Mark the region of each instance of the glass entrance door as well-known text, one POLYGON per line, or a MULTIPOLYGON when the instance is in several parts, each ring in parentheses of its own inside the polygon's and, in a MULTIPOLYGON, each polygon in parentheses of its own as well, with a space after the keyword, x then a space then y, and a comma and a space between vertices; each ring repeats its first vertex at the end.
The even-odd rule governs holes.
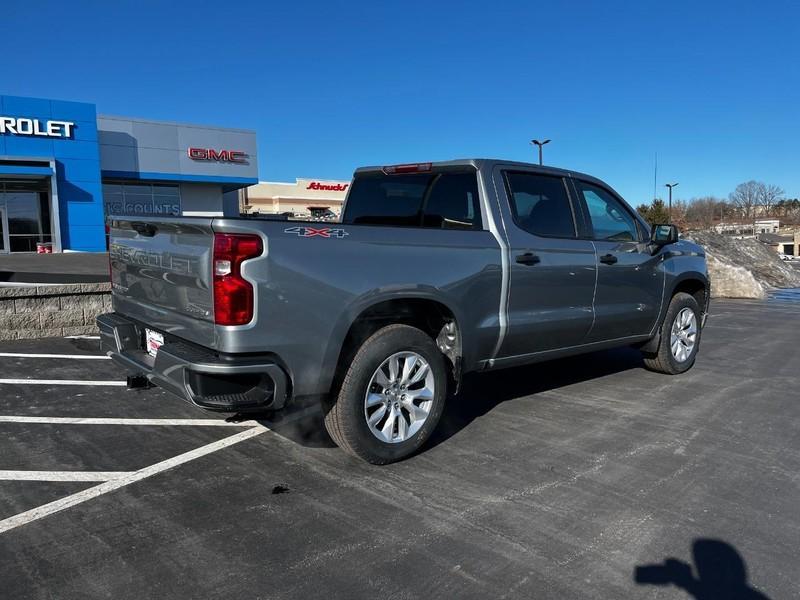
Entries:
POLYGON ((0 254, 8 253, 9 249, 8 226, 6 212, 5 208, 0 208, 0 254))
POLYGON ((3 235, 1 252, 36 252, 38 242, 52 242, 51 226, 49 182, 43 179, 35 180, 16 180, 0 178, 0 208, 3 212, 2 227, 3 235))

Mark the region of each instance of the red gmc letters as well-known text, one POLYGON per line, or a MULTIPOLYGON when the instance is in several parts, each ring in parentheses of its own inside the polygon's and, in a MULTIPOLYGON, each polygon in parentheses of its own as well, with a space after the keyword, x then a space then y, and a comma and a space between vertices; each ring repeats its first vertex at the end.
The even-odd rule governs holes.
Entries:
POLYGON ((237 163, 247 163, 247 155, 245 152, 233 150, 220 150, 192 147, 188 149, 188 155, 192 160, 237 163))

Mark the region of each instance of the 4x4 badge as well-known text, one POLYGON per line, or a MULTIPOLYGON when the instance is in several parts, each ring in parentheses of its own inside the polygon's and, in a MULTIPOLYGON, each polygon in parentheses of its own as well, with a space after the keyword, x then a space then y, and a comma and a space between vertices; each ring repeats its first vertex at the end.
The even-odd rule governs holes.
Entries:
POLYGON ((336 238, 342 238, 350 234, 344 230, 336 228, 316 228, 304 226, 295 226, 284 230, 285 233, 294 234, 303 237, 315 237, 317 236, 325 238, 335 237, 336 238))

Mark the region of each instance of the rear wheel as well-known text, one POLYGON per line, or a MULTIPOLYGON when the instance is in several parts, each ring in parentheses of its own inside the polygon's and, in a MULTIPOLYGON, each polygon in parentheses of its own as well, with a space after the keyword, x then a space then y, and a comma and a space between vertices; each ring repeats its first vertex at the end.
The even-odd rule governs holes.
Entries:
POLYGON ((417 450, 428 438, 438 423, 446 400, 447 373, 445 359, 432 339, 419 329, 405 325, 391 325, 381 329, 365 341, 356 354, 345 375, 337 396, 325 417, 326 429, 338 446, 353 455, 374 464, 385 464, 405 458, 417 450))
POLYGON ((701 333, 701 312, 698 304, 694 297, 687 293, 679 292, 672 297, 660 331, 660 340, 657 352, 644 355, 644 364, 651 370, 668 374, 678 374, 686 371, 693 366, 699 348, 701 333))

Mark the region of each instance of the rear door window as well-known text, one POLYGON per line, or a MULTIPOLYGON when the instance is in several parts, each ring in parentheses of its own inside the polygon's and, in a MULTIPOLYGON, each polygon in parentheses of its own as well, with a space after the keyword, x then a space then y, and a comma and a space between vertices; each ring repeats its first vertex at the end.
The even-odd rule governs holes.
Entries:
POLYGON ((516 222, 519 227, 535 235, 546 237, 571 238, 577 237, 574 217, 565 181, 562 177, 522 172, 507 172, 506 176, 511 202, 511 208, 516 222))
POLYGON ((437 179, 423 207, 423 227, 451 229, 472 229, 481 227, 480 211, 478 199, 477 179, 475 173, 443 173, 437 179))
POLYGON ((481 227, 480 211, 476 172, 420 173, 395 175, 371 174, 358 176, 354 181, 348 197, 343 220, 345 224, 358 224, 404 226, 450 229, 476 229, 481 227))

